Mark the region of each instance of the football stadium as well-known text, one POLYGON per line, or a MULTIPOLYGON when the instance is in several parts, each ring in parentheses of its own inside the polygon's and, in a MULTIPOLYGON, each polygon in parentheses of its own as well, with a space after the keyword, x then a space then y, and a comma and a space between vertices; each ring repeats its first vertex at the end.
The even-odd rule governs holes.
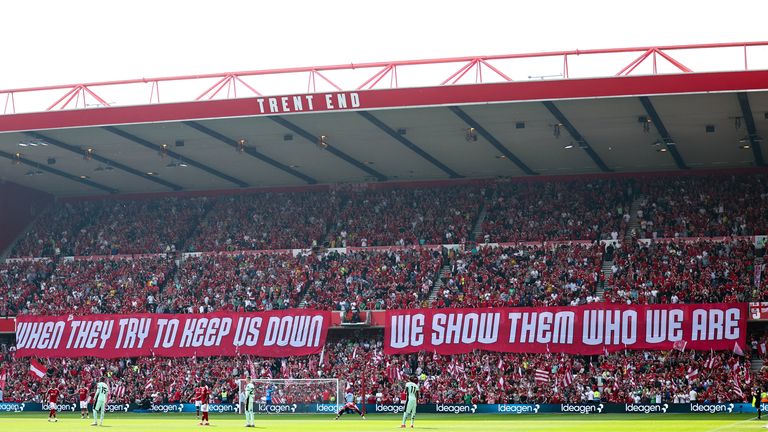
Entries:
POLYGON ((158 430, 379 431, 407 428, 443 431, 750 431, 768 427, 761 414, 768 401, 768 289, 764 256, 768 239, 768 170, 761 144, 768 132, 768 41, 658 45, 327 64, 0 89, 0 400, 0 431, 158 430), (534 75, 544 65, 556 75, 534 75))

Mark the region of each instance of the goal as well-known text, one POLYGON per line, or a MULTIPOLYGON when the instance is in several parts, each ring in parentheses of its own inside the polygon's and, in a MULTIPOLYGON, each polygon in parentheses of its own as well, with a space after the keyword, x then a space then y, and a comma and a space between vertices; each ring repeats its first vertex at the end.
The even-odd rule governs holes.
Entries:
MULTIPOLYGON (((295 413, 298 404, 323 404, 334 407, 337 412, 343 404, 345 385, 345 381, 335 378, 325 379, 252 379, 255 389, 255 402, 254 411, 259 414, 295 413), (267 403, 267 394, 271 395, 271 401, 267 403)), ((244 413, 244 395, 246 383, 245 379, 239 379, 238 383, 239 399, 239 412, 244 413)))

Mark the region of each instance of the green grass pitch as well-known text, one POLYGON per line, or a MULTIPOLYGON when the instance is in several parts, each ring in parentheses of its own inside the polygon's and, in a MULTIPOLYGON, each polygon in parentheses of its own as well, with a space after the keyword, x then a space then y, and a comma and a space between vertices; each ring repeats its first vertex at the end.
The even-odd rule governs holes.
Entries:
MULTIPOLYGON (((61 413, 59 423, 48 423, 46 412, 0 413, 0 432, 56 431, 65 432, 105 429, 111 432, 133 431, 148 431, 152 432, 209 430, 221 432, 229 431, 342 432, 365 432, 394 431, 399 429, 401 417, 393 414, 371 414, 363 421, 359 416, 345 415, 337 422, 332 415, 257 415, 255 429, 244 427, 244 417, 232 414, 211 415, 211 426, 199 426, 193 414, 106 414, 104 427, 90 427, 91 419, 80 419, 79 413, 61 413)), ((768 422, 753 420, 754 415, 703 415, 675 414, 659 415, 609 414, 597 416, 571 415, 472 415, 427 414, 417 417, 415 430, 434 432, 451 431, 529 431, 628 432, 736 432, 764 430, 768 422)))

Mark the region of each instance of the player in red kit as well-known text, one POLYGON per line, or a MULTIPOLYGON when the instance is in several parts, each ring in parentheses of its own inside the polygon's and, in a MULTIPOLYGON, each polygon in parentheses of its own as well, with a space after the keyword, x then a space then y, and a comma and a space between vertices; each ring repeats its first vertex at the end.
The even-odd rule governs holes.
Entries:
POLYGON ((48 400, 49 406, 49 415, 48 422, 57 422, 58 420, 56 415, 57 411, 57 404, 60 393, 59 389, 54 386, 48 390, 46 395, 48 400))
POLYGON ((200 408, 202 415, 199 425, 210 425, 209 420, 209 407, 210 391, 208 387, 205 383, 201 383, 200 402, 200 408))
POLYGON ((81 412, 81 418, 89 418, 88 410, 89 392, 87 387, 83 386, 77 390, 81 412))
POLYGON ((202 387, 196 387, 194 390, 194 395, 193 393, 192 401, 194 402, 196 410, 196 419, 200 418, 201 399, 200 399, 202 391, 202 387))

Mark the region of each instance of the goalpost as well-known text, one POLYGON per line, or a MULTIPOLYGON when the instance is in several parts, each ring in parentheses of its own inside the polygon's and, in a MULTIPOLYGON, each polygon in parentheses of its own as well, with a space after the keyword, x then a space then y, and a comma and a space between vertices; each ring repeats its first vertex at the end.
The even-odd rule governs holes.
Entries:
MULTIPOLYGON (((335 411, 339 410, 343 405, 345 386, 345 381, 335 378, 328 378, 324 379, 252 379, 255 389, 255 397, 254 412, 258 414, 266 414, 293 413, 292 409, 294 404, 326 404, 335 406, 335 411), (267 403, 267 393, 271 394, 271 402, 267 403)), ((239 412, 244 414, 244 395, 246 383, 245 379, 238 379, 238 390, 239 412)))

